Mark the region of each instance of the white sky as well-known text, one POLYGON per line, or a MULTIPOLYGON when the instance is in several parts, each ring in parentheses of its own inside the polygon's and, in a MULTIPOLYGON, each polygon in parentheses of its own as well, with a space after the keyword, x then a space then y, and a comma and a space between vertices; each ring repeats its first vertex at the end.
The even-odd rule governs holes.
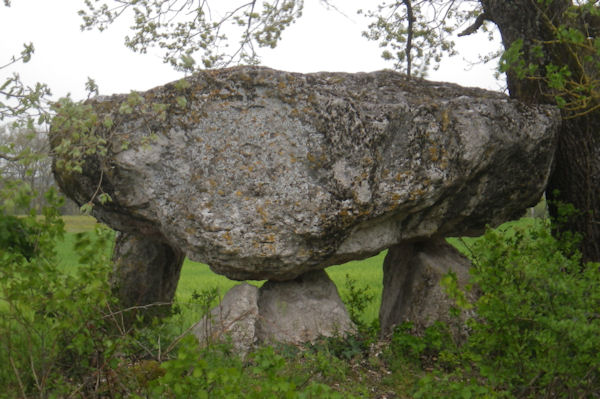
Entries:
MULTIPOLYGON (((56 98, 71 93, 76 100, 84 96, 84 86, 88 76, 94 79, 99 86, 101 94, 123 93, 132 90, 145 90, 177 79, 184 75, 163 64, 159 54, 138 55, 123 46, 123 38, 127 33, 128 19, 102 33, 80 31, 80 18, 76 13, 82 6, 84 0, 12 0, 12 5, 9 9, 0 4, 0 65, 4 65, 12 55, 20 53, 23 43, 33 42, 36 50, 31 62, 25 65, 19 64, 17 68, 23 80, 30 85, 37 81, 48 83, 56 98)), ((325 8, 316 0, 306 0, 303 18, 284 32, 283 39, 276 50, 265 50, 263 54, 263 64, 276 69, 301 72, 330 71, 370 71, 392 67, 391 63, 382 61, 377 44, 366 40, 360 35, 368 23, 363 17, 355 14, 354 10, 359 7, 375 7, 378 1, 337 0, 346 12, 347 17, 325 8)), ((445 61, 439 71, 432 71, 428 77, 432 80, 455 82, 467 86, 477 86, 497 90, 503 85, 492 77, 496 65, 479 65, 468 70, 463 58, 475 61, 478 53, 485 54, 498 46, 480 35, 461 38, 457 40, 459 55, 445 61)), ((0 70, 0 82, 13 71, 0 70)))

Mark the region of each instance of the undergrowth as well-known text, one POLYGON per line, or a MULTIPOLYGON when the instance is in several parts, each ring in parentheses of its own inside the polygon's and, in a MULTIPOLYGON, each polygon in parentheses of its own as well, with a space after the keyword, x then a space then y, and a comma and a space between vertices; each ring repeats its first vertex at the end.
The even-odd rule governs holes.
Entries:
POLYGON ((66 270, 56 257, 56 243, 65 232, 61 217, 56 212, 61 202, 51 192, 42 217, 32 214, 18 219, 0 212, 1 265, 0 272, 0 398, 102 397, 173 398, 592 398, 600 396, 600 274, 597 263, 582 266, 571 237, 556 241, 545 221, 505 229, 489 230, 483 237, 463 244, 473 259, 471 283, 463 289, 450 274, 444 280, 448 293, 456 299, 457 309, 474 311, 475 316, 467 321, 470 334, 466 342, 458 346, 445 324, 436 323, 417 336, 409 322, 398 326, 390 338, 381 340, 377 322, 365 320, 364 313, 375 299, 371 288, 348 274, 341 294, 358 329, 355 335, 322 339, 302 347, 283 345, 257 348, 242 358, 228 343, 211 343, 202 347, 189 333, 190 313, 197 321, 216 304, 221 293, 213 286, 192 293, 190 300, 177 302, 168 318, 128 326, 125 311, 120 309, 107 284, 113 233, 99 226, 94 234, 75 235, 72 259, 78 267, 66 270), (465 299, 478 297, 473 303, 465 299))

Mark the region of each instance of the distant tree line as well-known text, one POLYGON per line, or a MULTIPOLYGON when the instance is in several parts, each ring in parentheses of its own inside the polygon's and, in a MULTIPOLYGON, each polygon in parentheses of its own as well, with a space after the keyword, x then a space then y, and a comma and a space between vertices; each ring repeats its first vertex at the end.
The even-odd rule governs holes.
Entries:
MULTIPOLYGON (((15 190, 29 192, 32 198, 30 203, 20 203, 21 201, 15 200, 18 196, 7 195, 6 198, 2 198, 6 211, 13 214, 23 214, 28 213, 33 209, 39 211, 47 204, 44 195, 49 189, 56 186, 52 172, 51 161, 47 136, 44 132, 25 127, 14 127, 10 125, 0 126, 0 177, 0 192, 10 192, 9 188, 15 190)), ((80 213, 77 205, 68 199, 61 209, 61 213, 66 214, 80 213)))

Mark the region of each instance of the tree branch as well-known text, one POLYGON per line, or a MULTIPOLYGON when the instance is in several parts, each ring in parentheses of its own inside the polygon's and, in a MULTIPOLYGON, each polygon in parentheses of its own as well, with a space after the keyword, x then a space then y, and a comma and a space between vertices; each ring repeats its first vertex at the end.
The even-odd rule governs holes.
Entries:
POLYGON ((18 161, 24 158, 22 155, 14 156, 9 155, 1 153, 0 154, 0 159, 3 159, 12 162, 18 161))
POLYGON ((407 13, 408 23, 407 36, 405 54, 406 52, 407 70, 407 74, 409 78, 411 76, 412 60, 411 56, 412 46, 413 30, 414 18, 411 0, 403 0, 403 4, 405 5, 407 13))
POLYGON ((485 21, 491 21, 487 13, 483 12, 478 16, 473 24, 457 35, 460 37, 470 35, 474 33, 482 26, 485 21))

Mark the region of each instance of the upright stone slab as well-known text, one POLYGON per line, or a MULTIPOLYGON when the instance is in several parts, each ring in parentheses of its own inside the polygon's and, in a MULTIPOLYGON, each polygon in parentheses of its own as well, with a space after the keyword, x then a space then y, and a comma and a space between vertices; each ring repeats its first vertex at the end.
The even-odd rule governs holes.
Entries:
POLYGON ((257 321, 259 317, 258 300, 258 288, 247 283, 243 283, 235 286, 227 292, 218 306, 211 310, 209 314, 204 317, 193 327, 192 332, 196 337, 201 345, 209 345, 216 342, 228 341, 230 340, 235 350, 242 355, 246 354, 258 341, 256 330, 257 321))
MULTIPOLYGON (((158 315, 163 314, 169 309, 174 296, 185 255, 180 250, 169 245, 162 237, 137 234, 129 232, 119 232, 117 236, 113 255, 114 267, 111 279, 113 289, 124 308, 132 308, 148 305, 142 310, 149 315, 158 315)), ((129 314, 134 315, 138 310, 132 309, 129 314)))
POLYGON ((268 281, 260 289, 248 284, 241 284, 228 291, 220 304, 198 323, 193 327, 193 332, 201 344, 231 340, 234 347, 240 354, 245 354, 256 344, 279 342, 291 344, 300 344, 314 341, 321 337, 343 336, 356 330, 349 316, 334 284, 325 271, 320 270, 306 273, 293 280, 284 282, 268 281))
POLYGON ((382 302, 379 316, 382 335, 388 335, 393 331, 394 327, 405 322, 413 323, 417 332, 422 332, 436 321, 440 321, 447 324, 456 338, 461 339, 466 337, 465 322, 465 316, 458 318, 451 316, 451 309, 455 304, 453 299, 448 296, 440 283, 442 278, 449 272, 455 273, 460 287, 464 288, 468 281, 471 262, 443 239, 404 243, 395 246, 389 249, 384 261, 383 270, 384 275, 383 280, 382 302))
POLYGON ((262 342, 285 342, 295 344, 313 341, 320 337, 344 336, 356 330, 343 303, 340 298, 336 286, 324 270, 317 270, 302 275, 293 280, 283 282, 269 281, 264 284, 259 291, 258 305, 260 317, 258 321, 257 330, 258 340, 262 342))

